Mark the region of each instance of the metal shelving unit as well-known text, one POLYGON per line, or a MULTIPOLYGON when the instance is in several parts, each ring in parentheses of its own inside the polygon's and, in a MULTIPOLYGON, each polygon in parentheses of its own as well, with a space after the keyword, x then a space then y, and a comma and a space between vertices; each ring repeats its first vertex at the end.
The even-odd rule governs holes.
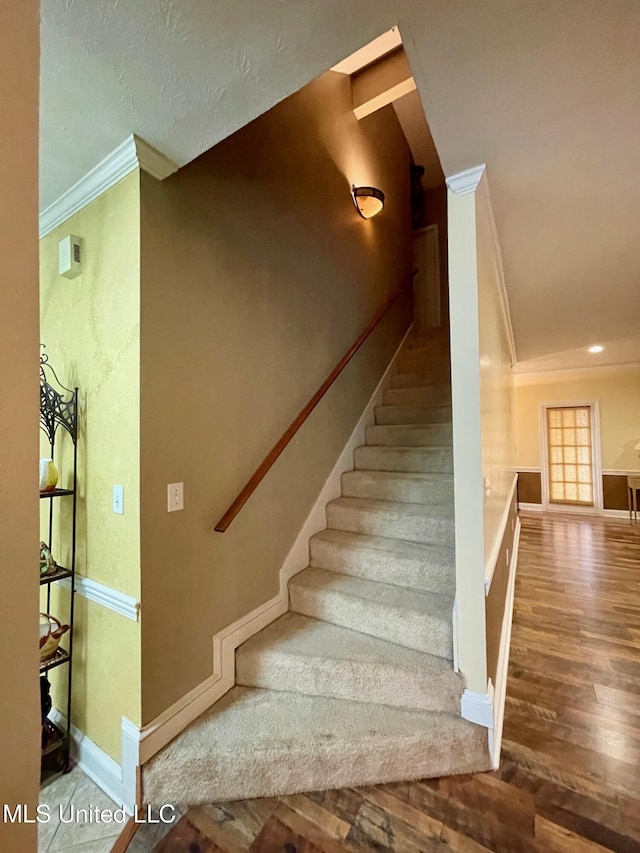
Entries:
POLYGON ((44 771, 44 758, 50 765, 52 755, 59 759, 60 769, 67 770, 69 766, 72 711, 71 705, 74 617, 77 499, 78 390, 77 386, 73 391, 62 384, 48 360, 47 354, 42 353, 40 360, 40 426, 47 438, 50 448, 50 456, 55 462, 56 440, 60 427, 69 435, 73 446, 73 487, 69 489, 57 488, 51 491, 40 493, 40 499, 49 501, 48 522, 48 546, 52 551, 55 508, 59 499, 72 500, 72 512, 70 536, 70 565, 66 567, 58 565, 54 571, 40 576, 40 585, 46 585, 46 611, 50 613, 52 584, 69 579, 69 622, 70 630, 66 636, 65 648, 59 647, 51 658, 40 663, 41 695, 43 726, 42 758, 44 771), (65 730, 60 729, 47 716, 50 706, 48 672, 63 665, 68 666, 68 677, 65 730))

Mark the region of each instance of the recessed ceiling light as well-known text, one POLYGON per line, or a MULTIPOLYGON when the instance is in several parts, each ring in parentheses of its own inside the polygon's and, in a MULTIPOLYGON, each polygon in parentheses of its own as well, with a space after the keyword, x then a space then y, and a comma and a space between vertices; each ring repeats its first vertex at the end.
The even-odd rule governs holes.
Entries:
POLYGON ((604 349, 605 348, 601 345, 593 345, 588 348, 588 352, 595 354, 597 353, 601 353, 604 349))

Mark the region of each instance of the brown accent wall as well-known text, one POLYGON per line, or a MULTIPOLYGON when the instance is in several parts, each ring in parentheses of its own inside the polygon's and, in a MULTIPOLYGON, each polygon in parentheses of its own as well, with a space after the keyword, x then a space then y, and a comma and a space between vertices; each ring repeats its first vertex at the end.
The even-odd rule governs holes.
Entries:
POLYGON ((627 478, 626 474, 603 475, 602 479, 603 485, 603 504, 605 509, 620 510, 628 510, 628 499, 627 478))
MULTIPOLYGON (((627 474, 602 475, 603 499, 603 509, 620 510, 628 510, 627 485, 627 474)), ((518 472, 518 501, 520 503, 542 504, 541 477, 541 472, 518 472)))
POLYGON ((142 717, 145 724, 212 674, 212 635, 279 594, 279 568, 410 322, 411 300, 399 303, 356 356, 224 534, 214 533, 215 524, 277 439, 411 270, 411 246, 408 148, 391 105, 358 123, 352 112, 349 78, 331 71, 160 184, 143 173, 141 189, 141 487, 142 630, 142 717), (366 222, 357 214, 350 195, 351 183, 379 186, 387 196, 380 216, 366 222), (184 482, 185 510, 167 514, 167 483, 184 482))
POLYGON ((443 325, 448 325, 449 321, 448 265, 448 232, 447 209, 447 189, 444 185, 426 190, 424 194, 425 202, 425 227, 436 223, 438 227, 440 275, 441 290, 441 313, 443 325))
POLYGON ((541 483, 541 472, 518 472, 518 482, 517 491, 518 503, 529 503, 538 504, 542 502, 541 483))
POLYGON ((485 601, 486 615, 487 673, 488 678, 492 679, 494 686, 496 683, 501 635, 505 612, 506 598, 509 579, 509 569, 512 558, 515 529, 517 517, 517 501, 514 495, 496 564, 489 592, 485 601))
MULTIPOLYGON (((0 184, 3 193, 0 208, 0 252, 2 259, 2 281, 0 287, 0 475, 0 803, 13 808, 24 803, 32 819, 38 799, 40 754, 40 722, 38 668, 38 572, 35 552, 38 539, 38 371, 39 349, 38 320, 38 103, 39 69, 39 4, 34 0, 4 0, 0 5, 0 102, 5 119, 0 137, 0 184)), ((35 824, 3 822, 0 816, 0 849, 9 853, 28 853, 37 849, 37 829, 35 824)))

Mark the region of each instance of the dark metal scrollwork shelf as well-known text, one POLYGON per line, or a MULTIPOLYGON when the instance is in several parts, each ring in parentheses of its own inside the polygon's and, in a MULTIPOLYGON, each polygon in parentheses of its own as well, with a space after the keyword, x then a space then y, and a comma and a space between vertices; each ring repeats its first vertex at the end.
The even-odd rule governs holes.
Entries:
POLYGON ((53 657, 40 663, 42 719, 43 726, 42 759, 41 773, 63 770, 68 770, 70 766, 70 737, 72 710, 71 706, 76 549, 77 485, 78 405, 78 388, 70 389, 61 383, 45 352, 40 355, 40 426, 47 438, 50 448, 50 456, 55 462, 56 438, 60 427, 70 436, 73 447, 73 488, 57 488, 51 491, 40 493, 40 499, 49 499, 48 541, 49 551, 52 546, 55 497, 72 497, 71 559, 68 568, 58 566, 56 570, 41 576, 40 585, 46 585, 47 614, 51 606, 51 587, 56 582, 66 579, 70 581, 69 630, 66 650, 59 647, 53 657), (51 709, 50 688, 47 672, 64 664, 68 666, 68 681, 65 731, 63 732, 49 720, 47 715, 51 709))

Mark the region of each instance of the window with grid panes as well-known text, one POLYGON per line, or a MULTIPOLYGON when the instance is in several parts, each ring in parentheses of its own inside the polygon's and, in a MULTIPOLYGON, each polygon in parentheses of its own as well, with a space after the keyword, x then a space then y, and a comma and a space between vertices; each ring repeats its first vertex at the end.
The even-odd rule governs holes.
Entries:
POLYGON ((549 501, 555 503, 593 505, 593 484, 591 414, 590 406, 547 408, 547 432, 549 487, 549 501))

